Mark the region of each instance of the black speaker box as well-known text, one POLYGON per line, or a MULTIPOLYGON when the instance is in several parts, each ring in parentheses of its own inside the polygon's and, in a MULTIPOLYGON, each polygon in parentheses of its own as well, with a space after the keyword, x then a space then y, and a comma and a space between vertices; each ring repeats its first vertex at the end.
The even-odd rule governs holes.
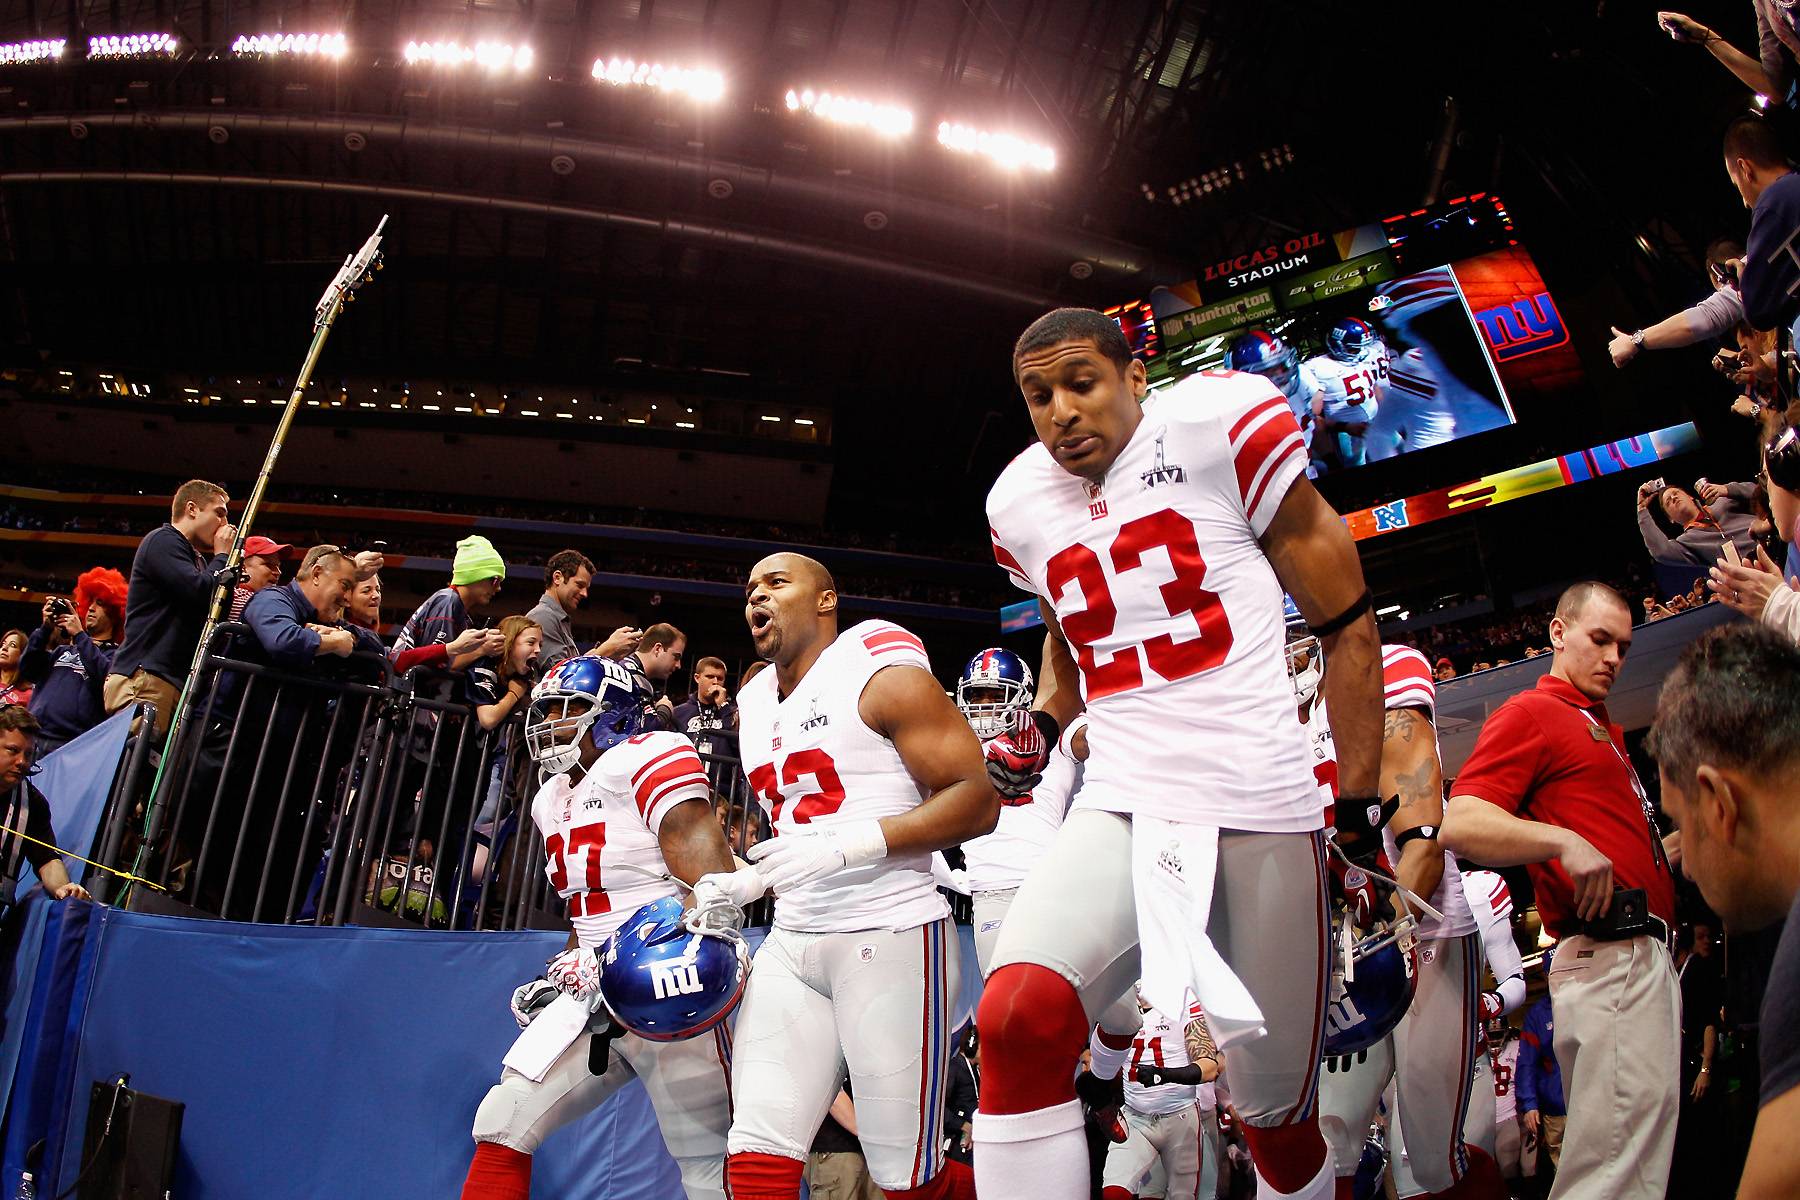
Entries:
POLYGON ((81 1163, 85 1171, 78 1195, 80 1200, 168 1200, 172 1195, 184 1104, 117 1086, 111 1082, 95 1082, 92 1086, 81 1163))

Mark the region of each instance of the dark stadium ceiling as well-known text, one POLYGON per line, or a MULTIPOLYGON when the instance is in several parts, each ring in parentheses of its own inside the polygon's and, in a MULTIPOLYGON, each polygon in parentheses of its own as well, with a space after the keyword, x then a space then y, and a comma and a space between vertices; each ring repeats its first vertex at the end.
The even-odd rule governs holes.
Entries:
POLYGON ((1340 228, 1411 207, 1436 188, 1506 188, 1553 275, 1560 259, 1658 284, 1723 211, 1709 147, 1648 189, 1627 170, 1677 134, 1707 127, 1729 83, 1699 55, 1671 58, 1643 13, 1587 3, 1491 8, 1270 0, 210 0, 13 0, 0 6, 0 42, 65 38, 61 60, 0 66, 0 354, 15 362, 94 361, 186 371, 291 371, 323 280, 386 211, 389 269, 340 326, 322 370, 550 384, 734 379, 747 402, 774 398, 835 408, 839 490, 848 499, 922 470, 977 481, 1023 441, 1022 422, 1007 396, 1006 348, 1022 322, 1051 303, 1114 304, 1191 275, 1209 257, 1303 231, 1340 228), (916 128, 898 141, 788 110, 785 92, 808 87, 911 108, 916 128), (713 103, 592 79, 596 58, 717 69, 725 92, 713 103), (942 120, 1018 135, 1054 148, 1054 170, 1008 169, 938 144, 942 120), (532 47, 528 70, 409 66, 404 46, 424 39, 532 47), (345 56, 233 56, 236 37, 343 32, 345 56), (86 58, 90 36, 171 34, 173 53, 112 60, 86 58), (1168 189, 1225 170, 1226 185, 1177 206, 1168 189), (1648 229, 1655 254, 1632 261, 1632 237, 1648 229))

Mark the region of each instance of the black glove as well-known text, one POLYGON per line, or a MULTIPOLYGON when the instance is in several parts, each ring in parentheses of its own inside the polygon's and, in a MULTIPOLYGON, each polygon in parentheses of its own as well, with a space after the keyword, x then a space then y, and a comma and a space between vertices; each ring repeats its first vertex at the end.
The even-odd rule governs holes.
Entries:
POLYGON ((1123 1077, 1118 1075, 1107 1081, 1096 1076, 1090 1071, 1084 1070, 1075 1078, 1077 1095, 1097 1127, 1105 1131, 1113 1143, 1123 1143, 1128 1135, 1119 1111, 1123 1104, 1123 1077))
POLYGON ((1397 811, 1400 802, 1397 794, 1384 800, 1377 794, 1361 795, 1339 795, 1333 803, 1333 821, 1337 845, 1355 865, 1366 868, 1373 865, 1384 849, 1380 831, 1397 811))

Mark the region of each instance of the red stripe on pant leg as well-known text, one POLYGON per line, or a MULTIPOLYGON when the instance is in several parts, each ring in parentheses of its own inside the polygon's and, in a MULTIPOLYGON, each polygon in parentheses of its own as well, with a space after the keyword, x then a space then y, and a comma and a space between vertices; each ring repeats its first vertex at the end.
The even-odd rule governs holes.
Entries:
POLYGON ((1319 1066, 1324 1028, 1324 1013, 1330 957, 1329 942, 1330 923, 1324 887, 1325 858, 1322 834, 1312 835, 1316 866, 1315 881, 1318 945, 1315 990, 1314 1035, 1312 1050, 1309 1060, 1312 1064, 1298 1101, 1284 1116, 1281 1124, 1288 1125, 1313 1112, 1319 1076, 1319 1066))
POLYGON ((922 938, 923 993, 922 997, 920 1093, 919 1104, 921 1129, 909 1184, 910 1189, 917 1189, 920 1183, 921 1161, 925 1154, 926 1141, 929 1135, 929 1109, 927 1098, 930 1072, 929 1068, 930 1040, 929 1034, 930 1012, 930 925, 920 927, 922 938))

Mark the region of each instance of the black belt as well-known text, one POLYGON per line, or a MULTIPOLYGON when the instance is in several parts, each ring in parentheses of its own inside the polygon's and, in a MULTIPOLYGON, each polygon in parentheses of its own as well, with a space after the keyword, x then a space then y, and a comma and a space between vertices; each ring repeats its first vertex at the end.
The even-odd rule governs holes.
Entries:
POLYGON ((1620 929, 1585 921, 1580 932, 1593 940, 1605 942, 1626 940, 1640 936, 1651 936, 1668 945, 1670 941, 1668 926, 1659 918, 1652 915, 1646 917, 1643 923, 1628 929, 1620 929))

